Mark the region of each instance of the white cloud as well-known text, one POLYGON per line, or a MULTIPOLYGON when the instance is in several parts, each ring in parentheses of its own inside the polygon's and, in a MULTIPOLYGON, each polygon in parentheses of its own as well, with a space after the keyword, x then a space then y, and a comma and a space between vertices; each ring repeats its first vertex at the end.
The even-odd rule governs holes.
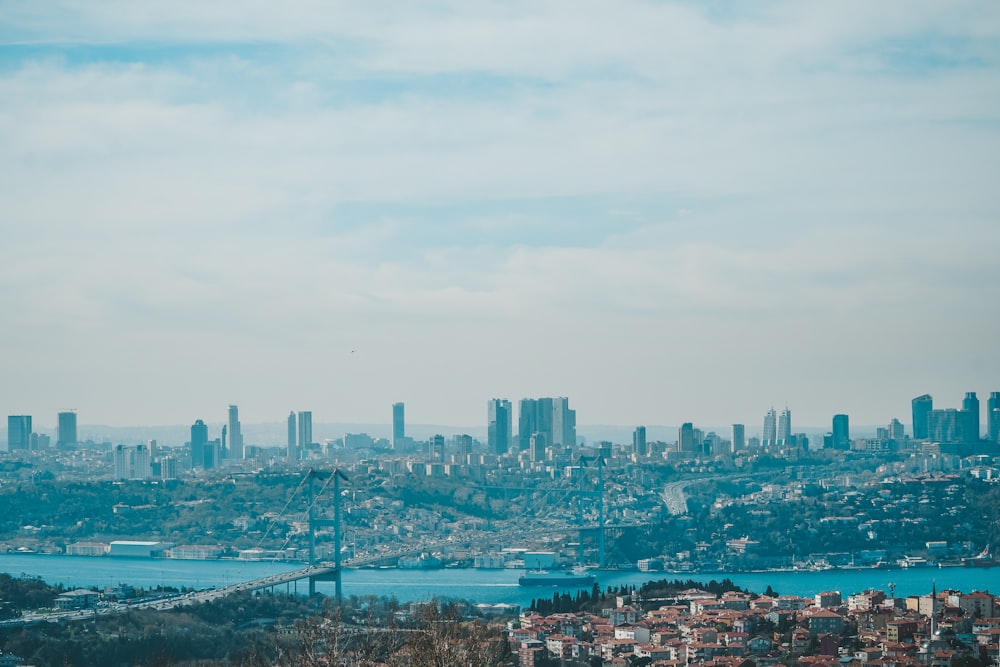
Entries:
POLYGON ((723 17, 677 3, 466 3, 402 8, 296 3, 280 13, 250 2, 235 16, 229 3, 66 3, 58 5, 4 4, 0 51, 7 55, 0 73, 0 302, 9 324, 0 333, 0 371, 39 405, 81 403, 76 396, 94 384, 86 410, 106 421, 183 419, 200 405, 245 400, 263 410, 283 401, 324 401, 324 419, 375 419, 404 394, 419 395, 426 421, 476 422, 489 394, 568 394, 580 403, 582 421, 735 421, 796 386, 797 413, 816 422, 871 364, 882 379, 847 409, 882 419, 886 403, 929 388, 991 381, 1000 369, 983 354, 1000 327, 988 304, 997 302, 997 134, 1000 12, 980 3, 755 4, 723 17), (944 345, 959 324, 963 344, 944 345), (705 398, 723 392, 731 409, 705 398), (914 361, 943 346, 932 362, 914 361))

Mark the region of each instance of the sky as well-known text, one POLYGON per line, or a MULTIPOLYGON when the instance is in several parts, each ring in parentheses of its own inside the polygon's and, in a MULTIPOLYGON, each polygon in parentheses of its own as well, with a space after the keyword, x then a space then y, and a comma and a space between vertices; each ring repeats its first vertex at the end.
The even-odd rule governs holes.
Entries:
POLYGON ((750 436, 770 406, 791 408, 794 426, 821 426, 841 412, 860 424, 909 423, 909 399, 931 392, 937 407, 959 407, 965 391, 1000 391, 1000 3, 984 1, 705 2, 552 0, 388 2, 0 1, 0 409, 53 426, 57 410, 76 409, 81 424, 180 424, 224 420, 228 404, 238 404, 244 422, 279 422, 292 410, 312 410, 317 422, 390 422, 392 402, 403 401, 411 423, 482 425, 490 397, 568 396, 580 424, 747 424, 750 436))

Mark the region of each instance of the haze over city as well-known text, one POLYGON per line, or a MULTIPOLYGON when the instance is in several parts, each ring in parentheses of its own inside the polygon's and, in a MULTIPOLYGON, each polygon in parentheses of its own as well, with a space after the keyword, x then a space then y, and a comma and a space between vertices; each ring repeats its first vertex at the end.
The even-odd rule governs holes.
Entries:
POLYGON ((340 4, 301 2, 275 9, 226 3, 0 3, 0 304, 0 403, 8 415, 33 414, 39 427, 53 425, 57 411, 76 409, 82 424, 191 424, 196 417, 221 422, 228 404, 238 404, 247 422, 281 422, 290 409, 311 409, 322 422, 388 423, 390 404, 403 400, 414 423, 482 425, 489 397, 569 396, 582 424, 759 424, 768 407, 791 407, 797 425, 823 427, 834 413, 849 413, 853 425, 908 421, 910 399, 926 392, 941 406, 958 407, 967 390, 984 396, 998 388, 1000 316, 1000 124, 1000 5, 980 2, 707 3, 541 3, 340 4))

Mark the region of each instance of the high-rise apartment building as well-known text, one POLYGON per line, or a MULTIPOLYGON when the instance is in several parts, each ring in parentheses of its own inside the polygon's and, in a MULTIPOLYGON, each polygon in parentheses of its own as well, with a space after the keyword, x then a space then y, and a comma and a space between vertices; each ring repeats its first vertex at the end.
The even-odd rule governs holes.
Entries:
POLYGON ((214 463, 213 458, 208 453, 208 431, 207 426, 200 418, 191 426, 191 439, 190 443, 191 451, 191 460, 192 468, 198 468, 206 470, 212 468, 214 463))
POLYGON ((933 408, 933 401, 932 396, 928 394, 924 394, 911 400, 912 416, 912 431, 914 440, 925 440, 929 438, 928 419, 929 415, 933 408))
POLYGON ((444 462, 445 440, 443 435, 437 434, 432 436, 428 442, 428 455, 431 462, 444 462))
POLYGON ((767 447, 775 445, 777 440, 777 416, 775 411, 772 407, 765 416, 761 441, 762 446, 767 447))
POLYGON ((745 430, 745 424, 733 424, 732 429, 732 445, 733 453, 746 449, 745 430))
POLYGON ((963 400, 962 407, 962 440, 965 442, 978 442, 981 436, 980 429, 980 404, 975 392, 967 392, 963 400))
POLYGON ((835 414, 832 419, 832 445, 834 449, 850 449, 849 415, 844 414, 835 414))
POLYGON ((632 450, 635 455, 641 457, 646 457, 648 454, 648 450, 646 436, 646 426, 638 426, 633 433, 633 443, 632 450))
POLYGON ((9 452, 21 450, 25 451, 31 449, 32 421, 32 416, 22 415, 20 416, 8 416, 8 444, 7 448, 9 452))
POLYGON ((297 418, 294 411, 290 411, 287 421, 287 442, 286 457, 289 462, 295 461, 299 459, 297 434, 297 418))
POLYGON ((241 460, 245 458, 245 454, 241 424, 239 420, 238 406, 234 405, 230 405, 228 409, 228 426, 229 448, 228 454, 229 458, 241 460))
POLYGON ((149 447, 144 445, 129 446, 120 444, 115 447, 113 454, 114 475, 117 480, 135 480, 150 479, 152 475, 151 457, 149 447))
POLYGON ((776 438, 777 444, 784 446, 790 444, 792 436, 791 423, 791 411, 787 406, 780 414, 778 418, 776 438))
POLYGON ((298 441, 299 459, 303 456, 307 456, 306 451, 313 444, 312 421, 312 415, 311 411, 299 411, 298 416, 298 441))
POLYGON ((397 402, 392 405, 392 446, 395 448, 402 446, 405 435, 404 406, 404 402, 397 402))
POLYGON ((989 440, 996 443, 1000 443, 1000 392, 995 391, 990 394, 987 405, 988 434, 989 440))
POLYGON ((512 408, 509 400, 493 398, 488 401, 488 448, 491 453, 498 455, 502 455, 510 451, 512 434, 512 408))

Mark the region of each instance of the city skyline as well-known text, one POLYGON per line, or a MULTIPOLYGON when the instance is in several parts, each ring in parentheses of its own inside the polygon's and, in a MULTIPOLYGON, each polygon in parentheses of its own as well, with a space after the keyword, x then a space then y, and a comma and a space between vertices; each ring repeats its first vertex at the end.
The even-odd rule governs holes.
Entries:
MULTIPOLYGON (((852 425, 908 421, 910 399, 926 391, 956 409, 971 388, 986 402, 999 377, 1000 291, 1000 124, 1000 4, 979 2, 806 4, 790 1, 727 5, 635 0, 578 7, 548 0, 507 5, 447 2, 433 7, 368 4, 337 9, 304 0, 291 12, 256 4, 236 12, 186 0, 142 8, 120 3, 17 3, 0 1, 0 200, 0 291, 5 325, 0 330, 0 409, 47 426, 54 412, 72 409, 95 424, 186 424, 216 417, 231 402, 262 423, 284 421, 290 406, 309 406, 328 421, 385 422, 388 405, 402 400, 413 423, 480 424, 489 397, 569 396, 583 423, 746 424, 755 433, 768 406, 791 406, 795 424, 822 426, 835 414, 849 414, 852 425)), ((239 451, 238 429, 225 442, 239 451)))
MULTIPOLYGON (((716 433, 726 439, 737 426, 740 430, 737 440, 757 437, 764 446, 787 444, 785 440, 799 433, 832 436, 833 447, 844 448, 849 434, 848 414, 832 413, 825 424, 791 424, 791 407, 786 405, 779 414, 772 406, 762 413, 763 428, 757 427, 723 417, 707 422, 678 421, 675 425, 665 421, 647 420, 639 424, 619 424, 597 421, 577 422, 575 409, 570 411, 568 397, 548 398, 522 398, 513 402, 509 399, 492 397, 488 400, 482 421, 472 424, 444 424, 427 421, 416 421, 411 425, 428 435, 427 429, 452 429, 447 435, 457 435, 464 431, 479 433, 490 451, 527 448, 532 434, 540 431, 558 444, 564 437, 570 438, 578 426, 583 430, 651 428, 666 432, 685 427, 716 433), (500 441, 496 429, 498 417, 501 421, 500 441), (527 405, 527 411, 523 419, 520 412, 527 405), (551 416, 540 419, 541 412, 551 416), (522 433, 524 425, 529 429, 522 433)), ((971 419, 981 438, 995 442, 1000 441, 1000 391, 990 391, 988 401, 978 401, 978 391, 965 391, 961 400, 950 404, 941 400, 936 410, 932 394, 918 395, 909 401, 912 417, 909 421, 895 416, 875 423, 855 425, 865 435, 876 435, 881 430, 895 438, 901 428, 908 437, 916 439, 936 438, 927 429, 927 416, 948 414, 958 430, 971 419), (967 410, 976 408, 979 412, 977 420, 967 410), (923 427, 916 427, 915 421, 921 422, 923 427)), ((296 456, 302 453, 302 437, 312 440, 312 411, 292 411, 281 421, 256 420, 249 423, 250 427, 286 426, 280 444, 289 453, 295 448, 296 456)), ((405 435, 404 402, 396 401, 389 406, 388 418, 371 422, 327 420, 316 423, 321 427, 340 424, 384 428, 386 439, 393 445, 412 439, 405 435)), ((243 424, 239 419, 239 405, 229 404, 225 420, 216 421, 197 418, 197 422, 220 428, 220 445, 225 452, 227 431, 231 433, 234 423, 243 446, 243 424)), ((8 441, 10 441, 10 425, 23 421, 40 427, 31 430, 41 433, 51 431, 58 443, 59 425, 47 426, 33 415, 8 415, 8 441)), ((176 428, 181 424, 85 424, 84 429, 117 428, 176 428)), ((64 419, 71 417, 75 437, 77 413, 59 412, 57 417, 64 419)))

